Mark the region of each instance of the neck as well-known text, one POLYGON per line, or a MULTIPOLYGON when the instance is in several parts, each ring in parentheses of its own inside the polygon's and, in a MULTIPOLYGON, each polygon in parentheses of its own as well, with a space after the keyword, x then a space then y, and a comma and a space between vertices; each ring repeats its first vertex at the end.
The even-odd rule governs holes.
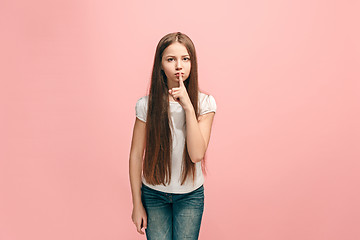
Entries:
POLYGON ((179 83, 177 82, 173 83, 175 82, 172 82, 168 81, 168 88, 169 90, 176 87, 179 87, 179 83))

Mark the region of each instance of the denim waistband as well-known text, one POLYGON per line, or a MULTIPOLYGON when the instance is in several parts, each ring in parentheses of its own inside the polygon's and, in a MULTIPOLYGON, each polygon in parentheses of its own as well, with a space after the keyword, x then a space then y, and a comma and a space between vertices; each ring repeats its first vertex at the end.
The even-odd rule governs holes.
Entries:
POLYGON ((142 188, 146 190, 151 191, 155 193, 155 192, 159 194, 163 194, 170 195, 168 194, 177 195, 184 195, 192 193, 196 191, 200 191, 204 189, 203 183, 200 187, 199 187, 192 191, 187 193, 175 193, 165 192, 153 189, 147 186, 143 183, 142 184, 142 188))

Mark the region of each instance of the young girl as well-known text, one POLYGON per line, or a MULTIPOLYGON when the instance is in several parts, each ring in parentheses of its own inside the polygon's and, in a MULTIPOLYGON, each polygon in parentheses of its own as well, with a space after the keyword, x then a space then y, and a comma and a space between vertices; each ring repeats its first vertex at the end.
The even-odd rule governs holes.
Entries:
POLYGON ((148 239, 198 239, 199 232, 204 208, 204 175, 204 158, 209 142, 212 124, 216 108, 216 103, 214 97, 198 91, 197 59, 194 44, 188 36, 179 32, 168 34, 161 39, 157 46, 155 55, 149 94, 140 98, 135 105, 136 116, 130 153, 129 170, 133 204, 132 219, 139 233, 144 234, 142 229, 144 228, 148 239))

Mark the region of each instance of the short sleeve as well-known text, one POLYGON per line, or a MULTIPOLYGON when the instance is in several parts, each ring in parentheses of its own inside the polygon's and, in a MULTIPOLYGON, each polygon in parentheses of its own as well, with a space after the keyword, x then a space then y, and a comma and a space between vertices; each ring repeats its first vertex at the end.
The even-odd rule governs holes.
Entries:
POLYGON ((216 112, 217 108, 216 102, 214 97, 211 95, 207 95, 201 100, 200 105, 200 115, 202 115, 211 112, 216 112))
POLYGON ((141 120, 141 121, 146 122, 147 112, 147 104, 146 97, 143 97, 137 100, 135 108, 136 117, 141 120))

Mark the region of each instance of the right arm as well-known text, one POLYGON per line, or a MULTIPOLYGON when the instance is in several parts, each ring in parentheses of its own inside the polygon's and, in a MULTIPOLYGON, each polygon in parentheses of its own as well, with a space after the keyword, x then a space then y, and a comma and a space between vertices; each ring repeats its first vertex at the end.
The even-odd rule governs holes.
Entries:
POLYGON ((141 229, 143 226, 146 230, 147 224, 147 216, 141 200, 141 188, 142 182, 141 178, 142 174, 142 167, 143 157, 145 146, 145 131, 146 123, 136 118, 134 126, 129 161, 129 173, 131 188, 133 205, 132 218, 133 221, 136 226, 139 233, 144 234, 144 233, 141 229))

